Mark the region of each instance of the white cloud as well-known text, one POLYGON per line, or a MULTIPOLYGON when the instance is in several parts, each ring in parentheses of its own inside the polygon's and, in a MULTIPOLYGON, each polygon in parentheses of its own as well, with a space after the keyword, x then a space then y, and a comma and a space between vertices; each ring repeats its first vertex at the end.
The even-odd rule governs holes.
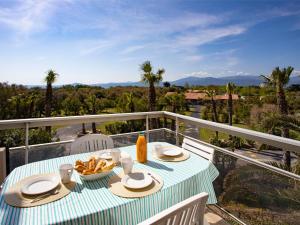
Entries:
POLYGON ((222 76, 227 76, 238 75, 242 76, 251 75, 251 73, 243 71, 228 70, 224 69, 225 70, 221 70, 215 74, 218 74, 222 76))
POLYGON ((244 33, 246 31, 246 27, 244 27, 240 25, 235 25, 237 26, 231 26, 215 28, 205 29, 201 29, 197 30, 187 33, 181 35, 177 37, 175 43, 176 45, 189 47, 198 46, 212 42, 225 37, 237 35, 244 33))
POLYGON ((199 61, 203 60, 204 56, 200 55, 189 55, 183 58, 187 61, 195 62, 199 62, 199 61))
POLYGON ((250 73, 242 71, 238 71, 240 72, 236 72, 236 75, 250 75, 250 73))
POLYGON ((136 46, 132 46, 125 48, 122 52, 121 50, 120 54, 129 54, 145 48, 147 46, 141 45, 134 45, 136 46))
POLYGON ((0 8, 0 24, 3 24, 9 28, 13 29, 19 34, 27 35, 32 32, 44 30, 47 26, 47 23, 54 12, 58 7, 61 3, 68 2, 63 0, 59 1, 60 0, 45 0, 41 1, 37 0, 18 0, 13 6, 4 8, 0 8))
POLYGON ((195 71, 197 72, 193 72, 185 75, 198 76, 205 76, 203 77, 207 76, 210 76, 211 74, 209 72, 205 71, 195 71))
POLYGON ((108 49, 116 45, 117 43, 117 42, 113 40, 111 41, 103 40, 95 41, 91 40, 93 41, 84 41, 79 45, 82 45, 80 53, 82 54, 80 55, 88 55, 96 52, 100 52, 108 49))
POLYGON ((293 73, 295 75, 300 76, 300 70, 294 70, 293 73))

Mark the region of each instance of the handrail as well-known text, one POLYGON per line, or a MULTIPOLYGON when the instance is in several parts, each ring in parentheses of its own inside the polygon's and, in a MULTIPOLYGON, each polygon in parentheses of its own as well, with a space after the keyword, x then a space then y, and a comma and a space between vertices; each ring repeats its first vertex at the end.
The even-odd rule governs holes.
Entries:
POLYGON ((248 139, 280 148, 284 149, 286 151, 291 151, 300 152, 300 141, 268 134, 256 131, 251 130, 228 125, 205 120, 187 116, 169 112, 164 112, 164 115, 168 118, 175 120, 177 118, 180 122, 189 123, 202 128, 207 128, 212 130, 221 132, 248 139))
MULTIPOLYGON (((284 176, 300 181, 300 175, 281 169, 277 167, 272 166, 268 164, 246 156, 239 154, 236 153, 226 149, 200 140, 186 135, 182 133, 177 133, 183 137, 185 137, 194 141, 213 148, 218 151, 235 158, 240 159, 247 162, 248 163, 267 169, 284 176)), ((169 129, 167 130, 170 132, 171 132, 175 134, 175 132, 169 129)))
POLYGON ((209 129, 252 140, 269 145, 291 151, 300 152, 300 141, 295 140, 281 137, 264 133, 251 130, 214 122, 182 115, 170 112, 162 111, 156 111, 154 112, 146 112, 124 113, 93 115, 62 117, 33 118, 27 119, 0 120, 0 130, 3 130, 17 128, 26 128, 50 126, 61 125, 66 125, 86 123, 99 122, 124 121, 132 120, 157 118, 162 117, 169 118, 177 121, 176 125, 177 124, 176 128, 178 128, 178 122, 184 122, 184 123, 196 125, 196 126, 209 129))
POLYGON ((164 112, 160 111, 154 111, 152 112, 147 112, 125 113, 106 114, 94 115, 73 116, 61 117, 52 117, 38 118, 20 119, 4 120, 0 120, 0 130, 12 129, 19 128, 25 128, 28 123, 29 128, 36 127, 52 126, 59 125, 66 125, 86 123, 99 122, 123 121, 145 119, 148 115, 148 119, 160 117, 164 117, 164 112))

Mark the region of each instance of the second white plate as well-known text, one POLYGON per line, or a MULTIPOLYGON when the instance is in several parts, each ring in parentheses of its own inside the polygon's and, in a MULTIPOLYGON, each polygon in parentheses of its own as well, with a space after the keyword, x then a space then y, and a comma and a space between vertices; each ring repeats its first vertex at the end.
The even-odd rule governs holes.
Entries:
POLYGON ((35 195, 42 194, 48 192, 52 190, 58 186, 60 182, 60 177, 57 175, 45 175, 47 176, 42 176, 34 178, 31 179, 26 182, 21 189, 21 192, 28 195, 35 195))
POLYGON ((121 180, 121 182, 125 187, 133 189, 139 189, 147 187, 153 182, 153 180, 150 175, 147 174, 143 172, 134 172, 124 176, 121 180))
POLYGON ((111 150, 103 150, 96 152, 94 155, 98 156, 99 158, 108 160, 112 159, 111 150))
POLYGON ((181 154, 182 154, 182 149, 178 147, 174 146, 170 147, 168 147, 163 149, 162 154, 168 156, 173 156, 171 157, 177 156, 181 154))

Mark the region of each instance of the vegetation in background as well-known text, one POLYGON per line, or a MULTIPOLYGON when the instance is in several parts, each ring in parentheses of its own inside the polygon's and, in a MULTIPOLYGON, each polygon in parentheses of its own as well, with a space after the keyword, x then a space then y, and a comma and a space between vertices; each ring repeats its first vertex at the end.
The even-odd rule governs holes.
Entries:
MULTIPOLYGON (((156 94, 155 85, 160 83, 163 79, 162 75, 164 74, 165 70, 163 69, 158 69, 156 73, 153 72, 153 69, 151 64, 150 61, 145 61, 140 67, 140 68, 142 72, 142 80, 145 84, 149 85, 148 98, 148 110, 151 111, 155 111, 156 109, 156 94)), ((151 125, 155 128, 157 127, 156 120, 154 119, 152 119, 151 125)))
MULTIPOLYGON (((50 117, 51 116, 52 106, 53 93, 52 89, 52 85, 56 80, 58 75, 54 70, 50 70, 47 72, 47 76, 45 77, 45 81, 47 86, 46 87, 45 107, 45 115, 46 117, 50 117)), ((50 135, 51 131, 51 128, 52 127, 48 126, 47 125, 46 130, 50 135)))
MULTIPOLYGON (((300 140, 300 85, 287 86, 291 68, 282 69, 276 68, 271 75, 265 78, 270 85, 260 87, 256 86, 240 87, 231 83, 226 86, 218 86, 210 87, 202 86, 194 87, 187 84, 185 88, 172 85, 168 82, 164 82, 162 88, 158 85, 165 70, 160 69, 154 74, 151 64, 147 61, 141 67, 143 80, 150 87, 112 87, 107 89, 83 85, 67 85, 59 87, 51 87, 57 75, 53 70, 46 88, 28 88, 24 86, 4 83, 0 83, 0 119, 13 119, 52 116, 66 116, 90 114, 139 112, 151 110, 163 110, 190 115, 195 113, 185 99, 184 93, 188 88, 206 92, 209 98, 201 102, 201 118, 212 121, 255 130, 281 136, 287 136, 286 130, 290 138, 300 140), (228 94, 228 100, 219 100, 214 97, 218 94, 228 94), (234 93, 240 96, 239 100, 233 100, 230 96, 234 93)), ((265 170, 241 163, 233 157, 216 152, 214 162, 220 173, 214 185, 220 203, 228 210, 247 222, 255 224, 287 224, 299 221, 300 215, 294 212, 299 209, 299 183, 288 180, 283 180, 284 177, 269 173, 265 170), (285 215, 293 215, 289 217, 285 215)), ((279 150, 273 147, 236 137, 230 138, 228 134, 218 133, 201 127, 200 132, 200 139, 228 149, 258 149, 279 150)), ((145 130, 145 120, 120 122, 112 122, 100 124, 92 123, 92 132, 102 132, 108 134, 114 134, 145 130)), ((0 131, 0 146, 13 147, 23 145, 25 136, 23 129, 0 131)), ((29 144, 45 143, 55 141, 55 129, 50 130, 41 128, 36 129, 32 128, 29 132, 29 144)), ((299 154, 297 160, 290 164, 286 163, 268 162, 272 165, 299 174, 300 170, 299 154)), ((57 156, 57 149, 53 147, 53 152, 47 150, 47 158, 57 156)), ((174 130, 175 122, 164 121, 166 126, 170 125, 174 130)), ((40 155, 38 159, 44 159, 40 150, 31 155, 40 155)), ((90 132, 82 123, 82 134, 90 132)), ((159 126, 161 120, 154 120, 153 126, 159 126)), ((64 155, 64 148, 60 145, 59 155, 64 155)), ((20 156, 18 153, 13 156, 14 164, 20 156)))
MULTIPOLYGON (((285 87, 288 83, 290 79, 290 77, 294 69, 294 68, 290 66, 281 70, 278 66, 275 68, 269 76, 261 75, 265 79, 265 83, 275 88, 276 90, 276 94, 278 110, 281 116, 287 116, 288 114, 288 104, 286 98, 285 91, 285 87)), ((291 166, 291 160, 290 151, 285 151, 283 159, 286 166, 289 167, 291 166)), ((282 132, 282 136, 288 138, 289 138, 289 130, 283 123, 282 132)))

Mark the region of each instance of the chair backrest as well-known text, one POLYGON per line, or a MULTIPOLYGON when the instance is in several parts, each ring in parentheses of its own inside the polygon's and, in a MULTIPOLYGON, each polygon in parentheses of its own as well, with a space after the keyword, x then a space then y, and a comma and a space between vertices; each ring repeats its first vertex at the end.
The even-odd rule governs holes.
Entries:
POLYGON ((107 149, 110 149, 114 147, 113 141, 111 137, 101 134, 89 134, 76 139, 71 145, 71 150, 70 154, 75 154, 79 153, 90 152, 107 149))
POLYGON ((165 225, 169 224, 176 225, 203 225, 204 217, 204 213, 205 207, 208 197, 207 193, 203 192, 203 193, 198 194, 187 199, 165 210, 146 220, 140 223, 139 225, 165 225))
POLYGON ((213 160, 214 153, 214 149, 205 145, 199 143, 191 140, 187 138, 184 138, 182 146, 183 149, 190 151, 202 157, 203 158, 208 160, 211 161, 213 160))

